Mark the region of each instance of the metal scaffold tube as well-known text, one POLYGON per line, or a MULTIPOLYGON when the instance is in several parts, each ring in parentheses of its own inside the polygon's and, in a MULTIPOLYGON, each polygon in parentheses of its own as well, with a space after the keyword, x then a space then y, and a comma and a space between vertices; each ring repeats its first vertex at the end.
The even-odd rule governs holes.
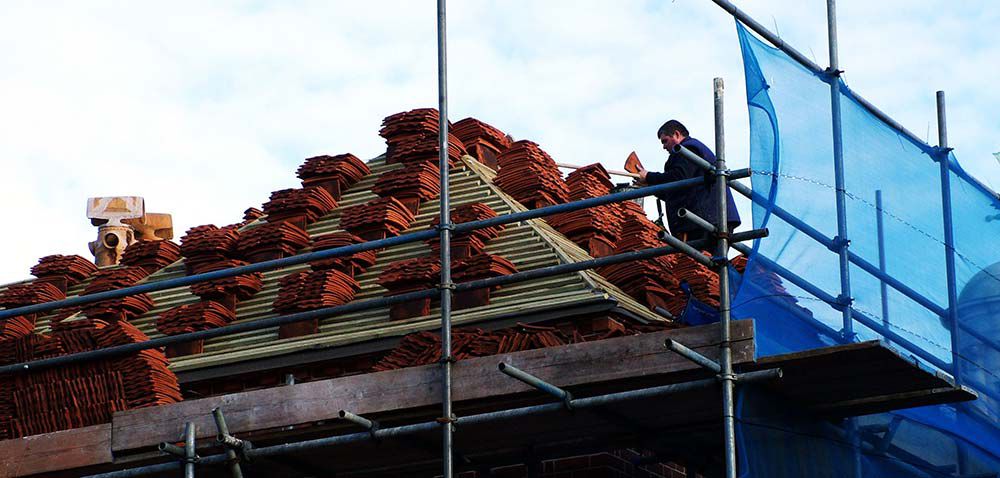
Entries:
POLYGON ((846 340, 853 340, 854 335, 851 303, 853 299, 850 280, 849 240, 847 222, 846 190, 842 140, 841 89, 836 22, 836 0, 827 0, 827 14, 829 57, 830 65, 826 73, 830 76, 832 136, 837 226, 837 235, 833 244, 839 257, 841 294, 837 300, 844 306, 842 310, 843 322, 841 333, 846 340))
MULTIPOLYGON (((339 306, 233 324, 217 328, 170 336, 160 337, 141 342, 105 348, 86 352, 0 366, 0 374, 23 373, 88 360, 106 359, 140 351, 202 339, 206 339, 316 319, 320 319, 432 297, 439 294, 435 288, 397 295, 354 302, 339 306)), ((661 247, 628 252, 584 261, 556 265, 505 275, 455 284, 456 292, 510 284, 591 269, 614 264, 647 259, 681 252, 671 247, 661 247)), ((732 241, 747 241, 767 236, 767 229, 739 232, 732 236, 732 241)), ((708 247, 708 241, 691 241, 692 245, 708 247)))
MULTIPOLYGON (((942 200, 944 242, 945 246, 947 293, 948 301, 948 316, 947 321, 950 327, 950 343, 952 355, 952 374, 957 387, 963 384, 962 372, 960 336, 961 331, 957 309, 958 301, 953 212, 951 198, 950 146, 948 142, 945 91, 937 91, 936 96, 938 139, 938 149, 937 153, 940 169, 940 176, 942 200)), ((968 453, 963 443, 959 442, 956 449, 958 470, 960 476, 967 474, 967 466, 968 453)))
MULTIPOLYGON (((841 292, 836 301, 842 306, 841 310, 843 323, 841 333, 845 341, 853 341, 856 337, 853 325, 853 300, 850 277, 850 240, 848 235, 846 185, 843 152, 843 134, 841 104, 842 100, 838 45, 836 11, 836 0, 827 0, 827 16, 829 59, 830 65, 827 71, 830 82, 832 135, 837 225, 837 236, 834 241, 835 249, 839 257, 840 279, 841 292)), ((856 419, 850 417, 847 421, 847 431, 852 446, 853 476, 860 478, 862 474, 856 419)))
POLYGON ((450 243, 452 228, 450 217, 449 178, 448 106, 447 85, 447 41, 446 0, 437 0, 437 41, 438 63, 440 200, 440 271, 441 357, 440 361, 442 386, 442 412, 440 420, 442 431, 442 468, 443 478, 453 478, 453 452, 452 373, 451 310, 452 294, 455 286, 451 278, 451 252, 450 243))
MULTIPOLYGON (((762 37, 803 66, 818 75, 822 75, 826 72, 820 66, 790 45, 786 43, 777 35, 766 28, 728 0, 711 0, 716 4, 740 22, 762 37)), ((910 131, 857 93, 852 91, 852 97, 861 105, 867 109, 878 118, 904 134, 908 139, 919 145, 929 146, 924 140, 910 131)))
POLYGON ((956 270, 953 213, 951 200, 950 161, 949 156, 950 149, 948 145, 945 100, 945 91, 937 91, 936 96, 938 136, 939 147, 937 153, 937 157, 940 167, 940 177, 942 201, 944 241, 945 249, 947 292, 948 301, 947 318, 950 328, 952 360, 952 372, 957 386, 961 384, 960 332, 957 309, 958 299, 956 270))
MULTIPOLYGON (((373 437, 382 440, 432 431, 441 425, 435 421, 378 429, 372 433, 363 432, 319 438, 250 449, 246 451, 246 456, 250 459, 314 450, 320 448, 372 440, 373 437)), ((713 387, 719 382, 716 378, 710 378, 581 398, 575 398, 570 401, 570 408, 577 410, 602 407, 615 404, 713 387)), ((455 424, 471 426, 534 416, 545 413, 566 412, 567 404, 556 402, 476 414, 455 418, 455 424)), ((93 475, 87 478, 120 478, 150 475, 177 470, 178 463, 170 462, 93 475)), ((781 369, 774 368, 738 374, 737 380, 746 383, 779 379, 783 374, 781 369)), ((223 463, 228 459, 225 453, 198 458, 198 464, 217 465, 223 463)))
MULTIPOLYGON (((183 277, 153 282, 82 296, 10 309, 0 310, 0 320, 22 315, 53 311, 62 308, 87 304, 143 293, 154 292, 191 285, 201 282, 256 272, 262 272, 337 257, 341 257, 367 251, 438 238, 441 233, 437 230, 425 230, 389 238, 365 242, 258 263, 183 277)), ((576 201, 464 223, 452 224, 452 233, 465 232, 483 228, 519 222, 658 194, 684 190, 704 184, 702 178, 692 178, 576 201)), ((749 177, 750 172, 747 168, 731 172, 731 178, 749 177)))
POLYGON ((727 478, 736 478, 736 445, 735 434, 734 389, 736 378, 732 365, 730 293, 729 288, 729 230, 727 214, 728 204, 728 182, 725 158, 724 125, 724 84, 722 78, 714 78, 713 88, 715 119, 716 160, 715 169, 715 192, 717 196, 717 208, 718 222, 716 226, 718 239, 715 259, 719 277, 720 325, 720 371, 719 376, 722 386, 723 424, 726 473, 727 478))

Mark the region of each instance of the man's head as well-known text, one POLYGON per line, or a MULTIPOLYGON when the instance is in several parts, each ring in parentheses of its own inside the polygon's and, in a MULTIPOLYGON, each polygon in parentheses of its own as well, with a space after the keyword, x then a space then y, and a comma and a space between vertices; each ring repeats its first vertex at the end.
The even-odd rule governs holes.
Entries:
POLYGON ((688 131, 684 125, 678 121, 672 119, 663 124, 658 130, 657 135, 665 150, 670 151, 684 140, 689 135, 688 131))

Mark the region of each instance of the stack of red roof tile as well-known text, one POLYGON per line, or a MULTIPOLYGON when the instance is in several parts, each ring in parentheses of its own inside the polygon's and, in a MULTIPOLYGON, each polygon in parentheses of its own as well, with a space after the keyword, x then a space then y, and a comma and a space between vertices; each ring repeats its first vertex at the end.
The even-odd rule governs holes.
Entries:
POLYGON ((65 293, 50 283, 34 281, 36 282, 9 285, 0 295, 0 307, 7 309, 65 299, 65 293))
MULTIPOLYGON (((115 369, 123 373, 125 394, 129 409, 177 402, 183 400, 175 375, 168 368, 169 363, 163 353, 158 350, 145 350, 115 361, 115 369)), ((148 340, 148 337, 128 322, 117 322, 109 325, 95 334, 99 347, 109 347, 148 340)))
POLYGON ((619 240, 616 246, 616 252, 624 252, 656 247, 663 247, 665 245, 658 235, 661 228, 647 218, 644 214, 640 215, 632 214, 624 217, 621 227, 619 240))
MULTIPOLYGON (((482 253, 455 260, 452 265, 452 277, 455 282, 467 282, 516 273, 517 269, 511 262, 500 256, 482 253)), ((500 289, 500 285, 487 288, 481 288, 456 292, 454 303, 455 310, 488 305, 490 301, 492 291, 500 289)))
POLYGON ((98 270, 97 266, 92 262, 78 255, 51 255, 40 258, 38 264, 30 269, 31 274, 43 281, 52 282, 65 292, 66 288, 81 282, 89 277, 98 270))
MULTIPOLYGON (((182 399, 176 377, 167 369, 164 355, 160 351, 148 350, 120 359, 88 362, 28 373, 0 386, 0 437, 9 438, 56 431, 108 422, 113 412, 138 407, 176 402, 182 399)), ((20 339, 0 341, 0 365, 148 340, 144 334, 129 323, 121 321, 109 324, 99 320, 81 319, 54 325, 52 335, 31 334, 20 339)))
MULTIPOLYGON (((152 298, 147 294, 135 294, 130 296, 102 301, 83 306, 82 310, 87 317, 110 321, 127 320, 138 317, 152 309, 154 305, 152 298)), ((134 285, 148 275, 142 267, 123 267, 112 269, 106 269, 98 271, 92 280, 83 291, 81 295, 87 295, 124 288, 134 285)))
MULTIPOLYGON (((376 283, 388 290, 386 296, 395 295, 432 288, 440 278, 440 260, 432 257, 421 257, 392 262, 378 277, 376 283)), ((390 306, 390 320, 402 320, 429 315, 432 299, 428 297, 423 299, 415 300, 390 306)))
POLYGON ((473 118, 469 117, 456 122, 451 130, 463 143, 467 151, 482 163, 495 169, 497 165, 496 159, 499 154, 510 146, 512 139, 497 128, 473 118))
POLYGON ((324 215, 337 207, 337 203, 333 196, 325 189, 317 187, 285 189, 272 192, 269 201, 263 204, 263 210, 267 217, 267 221, 273 223, 289 220, 302 222, 301 227, 314 222, 324 215))
POLYGON ((292 223, 284 222, 260 224, 252 229, 242 231, 236 246, 237 253, 251 262, 259 262, 293 255, 300 249, 308 245, 310 241, 308 233, 292 223))
POLYGON ((335 200, 339 200, 343 192, 356 183, 362 178, 370 174, 370 170, 365 163, 351 153, 332 156, 319 156, 307 158, 297 171, 297 175, 302 181, 303 187, 321 187, 328 191, 335 200))
POLYGON ((650 307, 663 307, 674 312, 669 306, 673 304, 674 299, 684 300, 678 288, 679 282, 668 270, 654 260, 644 260, 601 267, 598 272, 629 295, 650 307))
POLYGON ((0 320, 0 341, 19 338, 30 334, 34 331, 36 314, 27 314, 29 315, 17 316, 6 319, 0 320))
MULTIPOLYGON (((602 257, 613 253, 617 239, 621 231, 622 215, 619 207, 605 205, 553 216, 548 219, 548 223, 595 257, 602 257)), ((571 200, 580 200, 609 194, 613 185, 607 172, 601 164, 595 163, 578 169, 568 175, 566 180, 571 200)))
MULTIPOLYGON (((458 360, 570 344, 584 341, 578 333, 568 335, 554 327, 548 327, 519 324, 515 327, 491 332, 480 329, 457 329, 452 332, 452 354, 458 360)), ((398 346, 373 367, 374 371, 390 370, 436 363, 440 359, 441 343, 439 334, 424 331, 406 335, 398 346)))
POLYGON ((239 230, 251 223, 253 223, 264 215, 262 211, 256 208, 251 207, 245 210, 244 213, 243 220, 240 222, 226 226, 225 227, 227 228, 239 230))
POLYGON ((156 329, 166 335, 176 335, 195 331, 221 327, 235 320, 235 313, 224 305, 213 301, 201 301, 195 303, 178 306, 161 313, 156 322, 156 329))
POLYGON ((499 170, 493 182, 506 193, 529 208, 534 208, 566 202, 569 198, 569 191, 554 160, 535 143, 525 140, 521 140, 514 143, 497 158, 499 170))
MULTIPOLYGON (((644 218, 648 221, 645 211, 641 205, 632 201, 625 201, 621 202, 613 203, 608 206, 613 208, 623 219, 634 216, 640 218, 644 218)), ((658 227, 654 223, 653 226, 658 227)))
POLYGON ((288 274, 278 279, 279 292, 272 304, 272 309, 277 312, 282 313, 290 311, 296 311, 296 301, 298 292, 301 291, 307 276, 309 275, 309 271, 300 271, 288 274))
POLYGON ((239 237, 239 233, 236 228, 230 227, 219 228, 213 225, 195 226, 188 230, 181 240, 180 250, 185 259, 188 275, 206 272, 216 263, 230 259, 235 255, 235 248, 239 237))
POLYGON ((548 217, 548 223, 572 241, 589 252, 592 257, 602 257, 613 254, 615 247, 615 241, 619 234, 621 221, 609 208, 602 207, 598 208, 594 207, 555 215, 548 217))
POLYGON ((264 212, 259 209, 251 207, 244 211, 243 221, 247 223, 254 221, 264 216, 264 212))
POLYGON ((748 257, 741 254, 731 259, 730 263, 733 268, 738 272, 742 274, 745 272, 748 261, 748 257))
POLYGON ((468 117, 457 122, 449 128, 468 148, 469 144, 479 141, 487 143, 496 150, 502 150, 510 146, 511 142, 510 138, 502 131, 495 127, 472 117, 468 117))
MULTIPOLYGON (((719 279, 717 274, 705 266, 684 254, 674 255, 675 260, 672 269, 673 274, 678 280, 687 282, 691 288, 694 297, 700 301, 712 307, 719 307, 719 279)), ((667 308, 672 312, 681 304, 673 304, 673 308, 667 308)), ((704 256, 711 257, 710 253, 705 252, 704 256)))
MULTIPOLYGON (((225 296, 234 296, 235 300, 245 300, 253 296, 263 288, 263 274, 259 272, 245 274, 191 284, 190 289, 193 294, 207 300, 215 300, 223 302, 228 306, 236 306, 234 302, 225 296)), ((234 259, 225 259, 205 266, 203 272, 209 272, 248 265, 248 262, 234 259)))
MULTIPOLYGON (((512 274, 517 272, 516 266, 508 260, 501 256, 490 254, 482 253, 456 260, 452 266, 452 277, 455 282, 467 282, 482 279, 512 274)), ((494 286, 493 290, 499 289, 499 286, 494 286)))
POLYGON ((341 212, 340 227, 345 230, 367 240, 375 240, 398 235, 402 231, 409 227, 414 218, 413 213, 400 201, 391 197, 386 197, 370 201, 366 203, 346 208, 341 212))
MULTIPOLYGON (((462 233, 454 233, 451 240, 452 256, 456 259, 483 252, 488 241, 499 236, 503 229, 504 225, 498 225, 462 233)), ((490 218, 498 216, 494 210, 484 203, 471 203, 456 207, 451 210, 450 218, 452 223, 460 223, 471 222, 490 218)), ((436 237, 427 241, 435 255, 440 255, 440 238, 436 237)), ((440 224, 440 217, 435 215, 430 226, 435 227, 440 224)))
MULTIPOLYGON (((38 334, 30 334, 25 336, 0 340, 0 364, 7 364, 35 360, 35 345, 49 336, 38 334)), ((4 387, 0 387, 0 393, 7 391, 4 387)))
POLYGON ((175 376, 168 368, 169 362, 161 351, 145 350, 119 361, 116 367, 128 378, 124 382, 125 396, 130 409, 161 405, 183 401, 175 376))
MULTIPOLYGON (((668 307, 676 297, 682 299, 678 288, 679 282, 672 272, 673 260, 665 255, 650 259, 623 263, 599 268, 597 272, 630 295, 651 308, 659 306, 675 312, 668 307)), ((620 253, 654 247, 663 247, 664 245, 657 236, 659 227, 647 219, 644 214, 633 214, 629 213, 625 216, 615 253, 620 253)))
MULTIPOLYGON (((437 162, 439 153, 439 115, 437 109, 425 108, 390 115, 384 119, 379 134, 386 139, 387 147, 387 164, 402 163, 407 164, 423 162, 437 162)), ((467 152, 462 141, 450 131, 451 127, 449 124, 448 152, 450 164, 458 159, 467 152)))
MULTIPOLYGON (((37 281, 36 282, 12 285, 0 294, 0 307, 9 309, 64 299, 65 295, 61 289, 50 283, 37 281)), ((36 314, 29 314, 24 316, 18 316, 0 320, 0 340, 10 339, 22 337, 33 332, 35 325, 36 314)))
POLYGON ((279 279, 280 288, 278 294, 272 306, 275 311, 281 313, 292 313, 342 305, 352 301, 360 286, 354 279, 341 271, 333 269, 316 271, 305 271, 294 273, 279 279))
MULTIPOLYGON (((395 197, 407 204, 406 198, 416 202, 427 200, 436 197, 440 191, 440 170, 437 164, 430 162, 409 163, 405 168, 393 170, 382 174, 376 181, 371 190, 381 197, 395 197)), ((411 211, 416 213, 415 208, 410 207, 411 211)))
POLYGON ((606 169, 599 163, 595 163, 590 165, 584 166, 568 174, 565 181, 568 187, 570 199, 577 200, 601 196, 609 194, 613 186, 614 186, 606 169))
MULTIPOLYGON (((336 257, 310 263, 313 270, 323 270, 333 268, 341 271, 353 277, 364 272, 376 262, 377 250, 369 250, 348 256, 336 257)), ((348 232, 336 232, 313 237, 312 242, 312 251, 318 251, 347 246, 364 242, 361 238, 348 232)))
POLYGON ((137 241, 127 247, 122 256, 120 263, 125 266, 134 266, 141 267, 149 274, 150 274, 177 261, 180 257, 180 247, 176 244, 168 240, 157 240, 155 241, 137 241))
POLYGON ((35 381, 30 384, 24 384, 14 389, 11 398, 15 406, 16 417, 12 417, 10 425, 13 436, 26 436, 108 422, 114 412, 127 409, 120 372, 111 370, 95 370, 87 376, 45 382, 35 381))
POLYGON ((437 258, 427 257, 419 257, 394 262, 389 264, 383 272, 378 276, 377 283, 389 291, 388 295, 393 295, 431 288, 440 279, 440 262, 437 258))
POLYGON ((81 317, 77 317, 72 320, 67 320, 51 323, 51 329, 53 333, 61 342, 67 353, 75 353, 100 348, 96 335, 103 333, 103 330, 111 324, 102 320, 81 317))

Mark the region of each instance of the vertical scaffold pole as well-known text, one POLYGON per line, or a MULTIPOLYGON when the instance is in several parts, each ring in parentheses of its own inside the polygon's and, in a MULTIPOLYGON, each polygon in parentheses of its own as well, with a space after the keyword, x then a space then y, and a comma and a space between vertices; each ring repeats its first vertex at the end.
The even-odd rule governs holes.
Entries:
MULTIPOLYGON (((960 347, 960 330, 957 309, 958 302, 956 266, 955 257, 953 215, 951 196, 949 154, 950 149, 948 145, 945 95, 945 91, 936 91, 938 137, 940 174, 942 201, 944 241, 945 245, 946 273, 948 300, 948 313, 950 325, 952 360, 952 373, 956 385, 962 385, 960 347)), ((958 472, 960 476, 966 474, 967 451, 962 441, 957 441, 957 460, 958 472)))
MULTIPOLYGON (((882 273, 886 273, 887 269, 887 264, 885 246, 884 215, 884 210, 882 190, 880 189, 876 191, 875 199, 876 209, 876 225, 879 269, 882 273)), ((880 279, 881 314, 883 327, 888 330, 890 326, 888 300, 888 291, 886 281, 880 279)))
POLYGON ((835 243, 838 247, 840 271, 841 294, 839 300, 843 316, 842 336, 848 341, 853 340, 854 336, 851 304, 852 300, 849 265, 849 238, 847 229, 846 192, 843 156, 840 77, 836 17, 836 0, 827 0, 828 37, 830 65, 828 71, 830 76, 831 92, 832 137, 833 143, 836 205, 838 234, 835 243))
POLYGON ((956 385, 960 385, 962 381, 959 342, 959 332, 957 308, 957 287, 953 221, 951 197, 950 174, 945 99, 945 91, 936 91, 939 156, 940 174, 943 217, 943 227, 945 247, 946 271, 949 322, 951 326, 952 372, 956 385))
POLYGON ((447 81, 446 0, 437 0, 437 15, 439 115, 439 160, 440 182, 440 291, 441 336, 442 414, 441 418, 442 432, 443 478, 453 478, 453 465, 452 442, 453 437, 452 388, 451 305, 454 286, 451 277, 451 259, 450 242, 452 225, 450 219, 449 176, 448 115, 447 81))
MULTIPOLYGON (((831 111, 837 221, 838 234, 835 243, 839 257, 841 293, 837 300, 842 311, 843 323, 841 333, 845 341, 853 341, 855 337, 853 329, 852 304, 853 300, 850 279, 849 247, 850 243, 847 224, 846 188, 844 167, 841 104, 841 92, 837 30, 836 15, 836 0, 827 0, 828 40, 830 66, 828 70, 831 88, 831 111)), ((858 478, 862 476, 859 435, 857 429, 857 421, 853 418, 849 418, 846 423, 848 435, 852 445, 853 471, 852 476, 858 478)))
POLYGON ((184 478, 195 478, 196 447, 196 430, 194 422, 186 422, 184 432, 185 445, 184 446, 184 478))
POLYGON ((728 182, 725 158, 724 125, 724 84, 722 78, 715 78, 713 83, 715 119, 716 185, 718 219, 717 230, 721 232, 718 236, 716 256, 719 268, 720 318, 720 360, 723 407, 724 444, 726 471, 727 478, 736 478, 736 459, 734 397, 735 376, 732 367, 730 321, 731 323, 728 261, 729 243, 728 236, 729 232, 727 215, 728 199, 728 182))

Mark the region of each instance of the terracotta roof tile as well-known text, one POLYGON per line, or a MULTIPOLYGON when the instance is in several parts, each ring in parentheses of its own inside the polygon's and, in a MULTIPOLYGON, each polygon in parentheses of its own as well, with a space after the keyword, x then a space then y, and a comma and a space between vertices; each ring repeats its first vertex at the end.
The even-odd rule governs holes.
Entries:
POLYGON ((62 277, 66 277, 69 285, 74 285, 89 277, 98 270, 96 265, 92 262, 78 255, 51 255, 40 258, 38 264, 30 269, 31 274, 41 279, 57 276, 62 277))
POLYGON ((304 188, 297 188, 285 189, 273 192, 270 196, 270 200, 264 203, 262 207, 268 222, 274 223, 294 218, 304 218, 306 224, 311 224, 319 218, 337 207, 337 203, 333 196, 325 189, 317 187, 308 187, 304 188))
POLYGON ((153 272, 166 266, 171 264, 180 258, 180 247, 176 244, 168 240, 159 240, 155 241, 138 241, 128 246, 123 253, 120 264, 126 266, 136 266, 141 267, 149 273, 153 272))
POLYGON ((321 187, 328 191, 335 200, 339 200, 342 193, 365 176, 370 175, 370 170, 366 164, 352 154, 348 153, 332 156, 325 155, 307 158, 304 164, 299 167, 296 174, 302 181, 303 187, 321 187))
POLYGON ((494 180, 495 184, 508 194, 529 208, 533 208, 567 202, 569 198, 569 191, 554 160, 535 143, 527 140, 521 140, 514 143, 497 157, 499 170, 494 180))

